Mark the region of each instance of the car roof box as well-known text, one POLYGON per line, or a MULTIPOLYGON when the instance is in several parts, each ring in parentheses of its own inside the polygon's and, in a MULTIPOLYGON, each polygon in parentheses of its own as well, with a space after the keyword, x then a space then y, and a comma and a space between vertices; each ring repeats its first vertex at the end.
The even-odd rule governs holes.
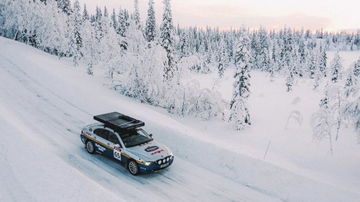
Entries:
POLYGON ((94 119, 99 122, 104 123, 105 126, 110 128, 114 130, 129 130, 141 127, 145 125, 145 123, 141 121, 125 115, 117 112, 114 112, 110 113, 94 116, 94 119))

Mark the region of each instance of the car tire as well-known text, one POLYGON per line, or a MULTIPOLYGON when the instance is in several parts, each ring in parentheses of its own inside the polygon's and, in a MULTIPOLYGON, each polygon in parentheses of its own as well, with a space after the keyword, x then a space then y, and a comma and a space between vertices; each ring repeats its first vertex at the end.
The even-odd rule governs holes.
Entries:
POLYGON ((130 160, 127 165, 127 168, 129 172, 133 175, 138 175, 139 171, 139 168, 137 163, 135 162, 137 161, 131 160, 130 160))
POLYGON ((93 154, 95 153, 95 147, 92 141, 87 141, 85 145, 86 149, 88 153, 93 154))

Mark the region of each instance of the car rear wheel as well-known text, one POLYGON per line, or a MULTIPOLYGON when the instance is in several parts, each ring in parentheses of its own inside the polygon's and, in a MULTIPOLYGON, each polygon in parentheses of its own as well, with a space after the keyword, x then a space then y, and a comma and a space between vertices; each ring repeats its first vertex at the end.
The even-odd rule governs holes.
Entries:
POLYGON ((93 154, 94 154, 95 150, 95 148, 93 142, 89 141, 87 141, 86 145, 86 149, 88 153, 93 154))
POLYGON ((139 171, 138 166, 138 164, 133 160, 132 160, 128 163, 127 167, 129 171, 132 175, 137 175, 139 171))

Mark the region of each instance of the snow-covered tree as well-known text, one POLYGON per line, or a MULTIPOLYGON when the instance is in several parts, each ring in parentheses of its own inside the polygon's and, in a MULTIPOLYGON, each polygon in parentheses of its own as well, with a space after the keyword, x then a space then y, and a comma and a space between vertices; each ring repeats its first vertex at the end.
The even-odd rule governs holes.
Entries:
POLYGON ((145 39, 149 42, 155 41, 154 40, 156 36, 156 22, 155 15, 154 4, 154 0, 149 0, 148 6, 147 17, 144 33, 145 37, 145 39))
POLYGON ((86 4, 85 3, 83 7, 83 11, 82 18, 83 16, 83 21, 88 20, 90 20, 90 18, 89 14, 87 10, 86 4))
POLYGON ((291 65, 288 70, 287 79, 286 77, 286 82, 287 92, 291 92, 293 88, 294 82, 294 74, 292 70, 292 69, 291 65))
POLYGON ((252 124, 251 123, 249 111, 247 105, 247 99, 250 95, 250 69, 249 71, 250 65, 250 58, 249 43, 249 39, 245 32, 240 37, 235 56, 236 72, 234 76, 235 80, 233 88, 233 95, 232 99, 230 103, 230 114, 229 121, 234 123, 236 129, 241 130, 252 124))
POLYGON ((254 68, 259 69, 263 71, 268 71, 269 69, 270 62, 269 49, 269 41, 267 33, 265 29, 261 28, 260 28, 258 32, 253 34, 252 41, 251 39, 252 55, 252 61, 254 68))
POLYGON ((277 41, 273 41, 272 47, 271 50, 270 65, 269 72, 272 78, 273 77, 274 77, 275 72, 278 72, 280 69, 280 61, 279 59, 280 49, 278 44, 277 41))
POLYGON ((343 119, 342 114, 343 106, 344 102, 343 93, 343 87, 338 84, 330 84, 329 87, 328 91, 329 93, 329 106, 331 113, 331 114, 333 121, 333 126, 335 130, 335 140, 338 140, 339 136, 339 134, 342 124, 343 121, 341 120, 343 119))
POLYGON ((87 66, 87 70, 86 70, 89 75, 93 75, 94 69, 94 67, 97 63, 97 54, 96 50, 97 46, 96 36, 95 29, 91 24, 90 20, 85 20, 82 27, 81 28, 82 44, 81 51, 83 54, 83 61, 86 65, 87 66))
POLYGON ((139 30, 140 28, 141 30, 140 16, 139 7, 138 0, 134 0, 134 12, 133 17, 135 24, 139 30))
POLYGON ((317 52, 315 50, 311 50, 309 57, 308 63, 308 67, 309 77, 312 79, 314 79, 316 75, 317 71, 317 52))
POLYGON ((355 76, 360 79, 360 59, 359 59, 355 62, 354 67, 353 73, 354 75, 355 76))
POLYGON ((188 56, 190 51, 189 50, 190 45, 188 40, 188 36, 185 32, 181 32, 183 33, 180 33, 178 46, 177 48, 179 56, 179 59, 183 59, 181 58, 188 56))
POLYGON ((221 42, 218 50, 217 59, 217 68, 219 77, 222 78, 224 74, 224 72, 226 68, 226 49, 225 44, 222 40, 221 42))
POLYGON ((129 16, 128 11, 124 9, 120 9, 119 14, 118 21, 118 25, 117 32, 120 36, 125 37, 125 34, 129 25, 129 16))
POLYGON ((356 132, 357 132, 358 138, 358 142, 360 145, 360 96, 358 93, 356 97, 355 95, 354 98, 349 102, 348 102, 344 108, 344 114, 346 115, 353 125, 356 132))
POLYGON ((360 81, 360 59, 358 59, 354 64, 352 69, 349 74, 351 78, 349 82, 350 85, 347 85, 347 87, 351 88, 351 93, 356 94, 360 91, 360 85, 359 87, 360 81))
POLYGON ((170 0, 164 0, 164 10, 161 27, 160 28, 160 43, 161 45, 165 50, 167 54, 167 59, 164 63, 164 79, 167 80, 171 80, 176 72, 176 65, 174 53, 174 47, 175 43, 174 38, 174 29, 172 19, 170 0))
POLYGON ((69 15, 71 14, 71 5, 70 0, 56 0, 57 2, 58 7, 66 14, 69 15))
POLYGON ((104 10, 104 17, 109 17, 109 15, 107 7, 105 5, 104 10))
POLYGON ((68 52, 68 45, 69 41, 67 23, 67 16, 58 10, 56 1, 48 1, 46 5, 43 2, 37 1, 17 0, 19 1, 7 1, 5 10, 3 10, 5 18, 4 26, 2 28, 10 30, 8 37, 18 40, 53 54, 64 55, 68 52))
MULTIPOLYGON (((345 83, 345 95, 348 99, 347 107, 345 108, 349 108, 355 105, 356 105, 356 96, 359 96, 360 90, 360 85, 359 87, 360 81, 360 59, 358 59, 354 64, 352 69, 350 69, 347 73, 347 75, 345 83)), ((352 110, 347 110, 350 111, 354 111, 354 109, 350 109, 352 110)))
POLYGON ((99 43, 102 38, 103 38, 104 34, 104 29, 103 31, 104 25, 102 10, 98 7, 96 7, 95 21, 93 22, 95 29, 95 37, 99 43))
POLYGON ((337 83, 341 78, 342 70, 342 63, 341 58, 338 51, 336 53, 330 65, 331 75, 331 80, 333 83, 337 83))
POLYGON ((82 40, 80 32, 80 29, 82 25, 82 18, 80 13, 81 7, 80 9, 80 4, 78 0, 76 0, 74 3, 74 8, 70 18, 71 22, 69 22, 70 26, 71 26, 70 31, 71 29, 70 48, 70 54, 72 55, 74 64, 77 65, 79 61, 83 55, 81 51, 82 44, 82 40))
POLYGON ((325 78, 327 75, 326 70, 327 72, 327 55, 325 47, 322 44, 320 47, 320 52, 318 58, 318 63, 319 69, 321 76, 321 78, 325 78))
POLYGON ((331 112, 328 101, 327 93, 325 93, 325 97, 320 101, 320 108, 312 117, 312 122, 311 120, 313 132, 313 137, 318 140, 328 139, 329 141, 329 148, 332 155, 333 151, 333 138, 331 130, 332 127, 331 112))
POLYGON ((345 85, 345 94, 347 98, 347 101, 343 109, 343 113, 348 120, 352 123, 358 135, 358 143, 360 143, 360 85, 359 87, 360 81, 360 59, 358 59, 355 63, 352 70, 351 68, 349 72, 348 71, 348 76, 345 85))
POLYGON ((118 21, 115 9, 113 9, 111 16, 111 23, 112 27, 116 30, 118 27, 118 21))

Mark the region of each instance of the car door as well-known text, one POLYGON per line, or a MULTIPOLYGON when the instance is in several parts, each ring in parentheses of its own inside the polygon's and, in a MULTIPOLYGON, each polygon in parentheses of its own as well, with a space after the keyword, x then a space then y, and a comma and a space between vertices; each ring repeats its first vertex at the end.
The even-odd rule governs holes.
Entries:
POLYGON ((110 142, 110 146, 113 148, 112 157, 117 160, 122 161, 121 152, 122 154, 122 147, 118 137, 114 132, 110 131, 108 141, 110 142))
POLYGON ((110 152, 112 152, 111 148, 108 143, 108 139, 107 141, 109 135, 109 131, 103 128, 97 128, 99 129, 95 129, 93 133, 97 136, 94 139, 96 140, 94 144, 97 152, 102 154, 106 154, 110 152))

